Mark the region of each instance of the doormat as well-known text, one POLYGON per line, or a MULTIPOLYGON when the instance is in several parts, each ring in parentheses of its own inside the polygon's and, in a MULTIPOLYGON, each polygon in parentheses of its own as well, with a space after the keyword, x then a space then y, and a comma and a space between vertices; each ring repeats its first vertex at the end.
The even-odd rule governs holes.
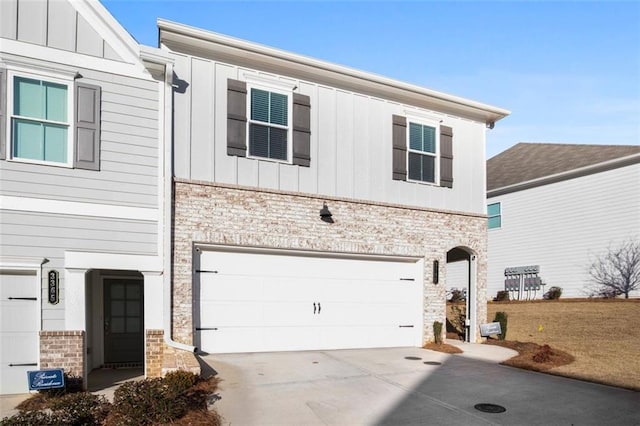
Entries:
POLYGON ((143 368, 143 365, 144 366, 142 362, 130 362, 128 363, 106 363, 100 368, 107 369, 124 369, 143 368))

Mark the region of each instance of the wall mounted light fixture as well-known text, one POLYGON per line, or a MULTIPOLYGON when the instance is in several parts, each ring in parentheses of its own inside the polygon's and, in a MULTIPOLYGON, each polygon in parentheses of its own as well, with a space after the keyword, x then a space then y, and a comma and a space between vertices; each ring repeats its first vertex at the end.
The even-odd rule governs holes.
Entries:
POLYGON ((321 220, 327 223, 333 223, 332 214, 329 210, 327 205, 325 201, 322 208, 320 211, 320 216, 321 220))
POLYGON ((433 282, 434 284, 438 284, 439 280, 439 262, 438 260, 434 260, 433 263, 433 282))

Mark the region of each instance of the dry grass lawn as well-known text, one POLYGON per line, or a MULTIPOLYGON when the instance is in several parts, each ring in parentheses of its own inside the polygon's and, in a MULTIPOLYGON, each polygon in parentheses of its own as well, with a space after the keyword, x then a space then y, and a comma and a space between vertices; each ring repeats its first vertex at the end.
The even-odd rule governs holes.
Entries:
POLYGON ((640 391, 640 300, 636 299, 629 300, 578 299, 574 300, 543 301, 488 302, 488 320, 492 321, 497 311, 502 311, 508 313, 508 327, 506 339, 511 341, 530 342, 549 345, 573 355, 575 359, 574 363, 550 369, 551 373, 633 389, 640 391))

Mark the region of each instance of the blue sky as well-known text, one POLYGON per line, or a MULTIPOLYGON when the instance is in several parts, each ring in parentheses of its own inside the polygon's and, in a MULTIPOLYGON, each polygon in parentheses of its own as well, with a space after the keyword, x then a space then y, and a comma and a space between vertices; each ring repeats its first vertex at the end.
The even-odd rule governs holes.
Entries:
POLYGON ((140 43, 157 46, 156 18, 162 18, 393 78, 511 110, 512 114, 487 133, 487 159, 519 142, 542 142, 640 145, 640 2, 604 2, 496 1, 492 2, 398 1, 177 1, 101 0, 109 11, 140 43))

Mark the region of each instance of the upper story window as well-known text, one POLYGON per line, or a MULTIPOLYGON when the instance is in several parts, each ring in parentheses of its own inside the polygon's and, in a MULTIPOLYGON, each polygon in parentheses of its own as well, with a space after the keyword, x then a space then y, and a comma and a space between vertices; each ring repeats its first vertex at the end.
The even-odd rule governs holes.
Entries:
POLYGON ((12 68, 0 68, 0 160, 7 159, 18 162, 60 166, 91 170, 100 170, 101 87, 73 79, 71 76, 33 73, 29 70, 16 67, 12 68))
POLYGON ((437 143, 436 128, 431 126, 410 122, 408 136, 408 179, 431 183, 436 183, 437 153, 437 143))
POLYGON ((15 75, 13 79, 13 99, 11 113, 11 158, 70 165, 71 159, 72 141, 71 137, 72 97, 68 84, 62 82, 42 80, 15 75))
POLYGON ((488 222, 488 229, 501 228, 501 203, 496 203, 490 204, 487 206, 488 222))
POLYGON ((453 128, 444 125, 436 119, 413 120, 401 115, 392 115, 392 180, 421 182, 438 185, 442 187, 453 188, 453 128))
POLYGON ((276 84, 253 85, 241 80, 227 79, 227 155, 239 157, 248 157, 259 160, 264 159, 307 167, 311 165, 310 148, 311 126, 311 105, 309 96, 293 92, 294 85, 289 88, 276 84))
POLYGON ((267 158, 276 160, 289 161, 289 119, 290 115, 289 96, 285 94, 254 88, 250 88, 249 138, 249 156, 267 158))

